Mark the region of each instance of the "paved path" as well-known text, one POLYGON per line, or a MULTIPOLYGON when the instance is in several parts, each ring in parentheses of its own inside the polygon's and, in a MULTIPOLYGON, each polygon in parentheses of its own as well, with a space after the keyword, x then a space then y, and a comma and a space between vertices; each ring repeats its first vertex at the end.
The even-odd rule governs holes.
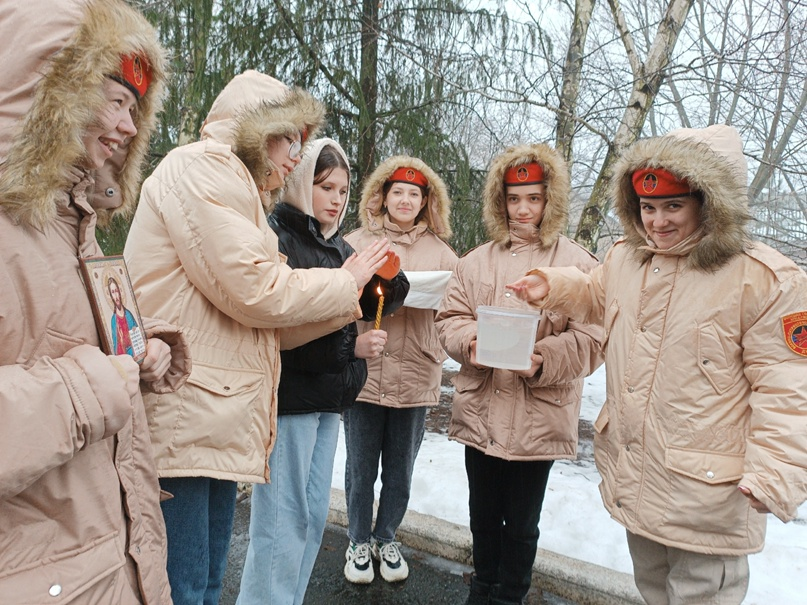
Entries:
MULTIPOLYGON (((376 563, 376 578, 372 584, 363 586, 351 584, 343 577, 344 555, 348 540, 344 529, 334 525, 328 525, 305 599, 305 605, 463 605, 467 597, 468 589, 463 576, 471 571, 469 567, 402 546, 402 551, 410 567, 410 576, 406 581, 392 584, 386 582, 380 577, 376 563)), ((241 572, 248 542, 249 498, 237 505, 227 573, 220 605, 235 605, 241 572)), ((533 590, 527 600, 527 605, 575 605, 570 601, 551 595, 533 590)))

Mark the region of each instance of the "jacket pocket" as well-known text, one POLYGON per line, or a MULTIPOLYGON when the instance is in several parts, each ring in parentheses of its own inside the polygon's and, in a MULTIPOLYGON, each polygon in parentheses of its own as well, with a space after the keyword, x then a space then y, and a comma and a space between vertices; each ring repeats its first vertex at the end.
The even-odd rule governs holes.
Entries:
POLYGON ((484 449, 488 440, 487 420, 490 401, 490 393, 485 391, 488 378, 492 376, 492 371, 473 371, 467 372, 461 372, 452 379, 455 389, 452 405, 452 413, 449 434, 465 442, 470 442, 484 449))
POLYGON ((613 428, 610 423, 609 406, 614 404, 610 401, 606 401, 601 410, 593 425, 594 432, 594 456, 596 465, 603 479, 604 484, 610 486, 609 479, 613 479, 614 474, 613 469, 613 463, 614 459, 612 455, 613 450, 610 441, 613 437, 610 434, 613 428))
POLYGON ((601 345, 601 349, 604 351, 609 340, 610 340, 610 336, 620 312, 620 308, 616 299, 611 302, 611 303, 606 311, 603 319, 604 333, 603 339, 601 345))
POLYGON ((547 404, 554 407, 564 407, 572 403, 580 400, 580 391, 582 387, 578 388, 572 383, 567 383, 569 388, 561 388, 557 386, 552 387, 540 386, 532 386, 528 387, 531 397, 543 404, 547 404))
POLYGON ((488 375, 490 372, 470 373, 459 372, 452 380, 457 393, 461 394, 466 393, 473 392, 480 389, 488 375))
POLYGON ((3 572, 0 578, 0 599, 4 603, 13 603, 17 605, 36 605, 44 603, 57 605, 70 602, 78 598, 85 592, 124 565, 125 560, 118 544, 118 533, 114 532, 78 549, 42 561, 36 565, 20 571, 3 572))
POLYGON ((263 373, 216 367, 195 362, 188 382, 214 394, 224 397, 236 396, 257 388, 263 380, 263 373))
POLYGON ((718 394, 722 394, 733 385, 733 381, 726 353, 720 338, 714 325, 710 323, 699 327, 698 334, 698 355, 697 362, 700 370, 718 394))
POLYGON ((34 362, 44 356, 55 357, 61 357, 69 350, 84 343, 84 341, 70 335, 64 334, 50 327, 48 327, 32 352, 28 357, 24 365, 27 369, 32 366, 34 362))
POLYGON ((516 426, 512 429, 518 434, 524 430, 518 427, 523 421, 529 428, 530 443, 525 445, 528 453, 554 453, 560 455, 574 455, 576 451, 576 431, 578 424, 579 406, 574 404, 580 401, 581 384, 569 383, 562 386, 543 387, 529 387, 524 407, 526 414, 524 417, 517 407, 513 421, 516 426))
MULTIPOLYGON (((667 480, 655 487, 664 487, 658 493, 666 494, 662 523, 666 528, 664 534, 680 541, 695 541, 704 544, 714 543, 712 536, 719 535, 722 542, 727 538, 746 539, 749 508, 745 497, 735 488, 743 473, 744 458, 742 454, 720 453, 674 447, 668 447, 665 454, 665 463, 667 471, 667 480)), ((646 480, 656 482, 652 477, 646 480)))
POLYGON ((206 365, 196 362, 185 389, 181 391, 182 407, 175 422, 171 446, 176 449, 191 448, 208 448, 215 451, 248 455, 256 445, 249 435, 255 428, 257 414, 269 418, 273 398, 268 390, 267 379, 264 373, 250 370, 241 370, 206 365))
POLYGON ((710 484, 716 484, 730 482, 738 482, 743 475, 744 455, 740 454, 727 454, 684 449, 673 447, 668 447, 666 453, 666 465, 668 469, 676 473, 710 484))
POLYGON ((609 423, 609 417, 607 405, 604 405, 599 414, 593 425, 594 429, 597 434, 602 434, 605 429, 609 423))
POLYGON ((442 348, 436 339, 429 339, 421 348, 422 355, 429 361, 438 364, 442 364, 446 356, 442 348))

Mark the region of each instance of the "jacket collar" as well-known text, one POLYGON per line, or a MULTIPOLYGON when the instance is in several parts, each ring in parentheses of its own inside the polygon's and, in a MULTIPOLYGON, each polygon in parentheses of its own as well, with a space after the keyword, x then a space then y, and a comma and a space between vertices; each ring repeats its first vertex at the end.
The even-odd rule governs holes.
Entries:
POLYGON ((324 245, 328 245, 333 236, 338 234, 338 229, 326 240, 321 231, 321 225, 317 219, 311 216, 306 214, 299 209, 284 202, 276 204, 273 214, 278 221, 297 233, 307 233, 319 241, 324 245))
POLYGON ((683 257, 688 256, 699 244, 706 233, 702 225, 686 238, 671 248, 662 250, 658 248, 649 236, 646 237, 647 245, 639 247, 639 250, 657 255, 666 256, 676 256, 683 257))
POLYGON ((510 241, 512 247, 531 244, 538 243, 543 247, 543 241, 541 235, 541 228, 532 224, 524 224, 513 221, 508 221, 510 241))
POLYGON ((389 214, 383 214, 383 226, 385 231, 397 242, 408 245, 413 243, 429 228, 427 222, 422 220, 406 230, 401 229, 401 227, 389 219, 389 214))

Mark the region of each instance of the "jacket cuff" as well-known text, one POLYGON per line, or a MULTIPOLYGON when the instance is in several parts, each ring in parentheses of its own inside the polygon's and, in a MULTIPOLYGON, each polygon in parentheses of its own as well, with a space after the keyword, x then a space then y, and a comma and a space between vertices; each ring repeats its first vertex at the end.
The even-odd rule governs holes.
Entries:
MULTIPOLYGON (((797 517, 797 508, 794 506, 789 510, 769 497, 765 491, 755 479, 753 474, 744 474, 738 485, 746 487, 751 490, 753 496, 761 502, 779 519, 784 523, 791 521, 797 517)), ((755 511, 751 510, 752 514, 762 514, 755 511)))
POLYGON ((140 381, 144 391, 161 394, 175 392, 184 385, 190 375, 192 366, 190 348, 180 328, 174 326, 162 320, 151 318, 142 318, 147 338, 159 338, 169 345, 171 352, 171 363, 169 368, 161 379, 152 382, 140 381))
POLYGON ((105 405, 107 410, 131 408, 131 404, 126 386, 126 381, 109 359, 99 348, 89 345, 79 345, 66 352, 63 358, 54 361, 61 372, 65 376, 82 432, 85 436, 84 446, 106 439, 107 419, 101 401, 106 401, 105 405))

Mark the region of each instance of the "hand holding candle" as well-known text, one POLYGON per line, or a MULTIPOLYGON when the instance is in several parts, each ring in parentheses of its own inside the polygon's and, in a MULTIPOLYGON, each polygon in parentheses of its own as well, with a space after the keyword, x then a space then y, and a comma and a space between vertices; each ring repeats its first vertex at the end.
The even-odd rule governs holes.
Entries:
POLYGON ((383 310, 384 298, 380 285, 377 288, 377 290, 379 297, 376 315, 374 325, 374 329, 376 330, 380 329, 380 324, 383 310))

